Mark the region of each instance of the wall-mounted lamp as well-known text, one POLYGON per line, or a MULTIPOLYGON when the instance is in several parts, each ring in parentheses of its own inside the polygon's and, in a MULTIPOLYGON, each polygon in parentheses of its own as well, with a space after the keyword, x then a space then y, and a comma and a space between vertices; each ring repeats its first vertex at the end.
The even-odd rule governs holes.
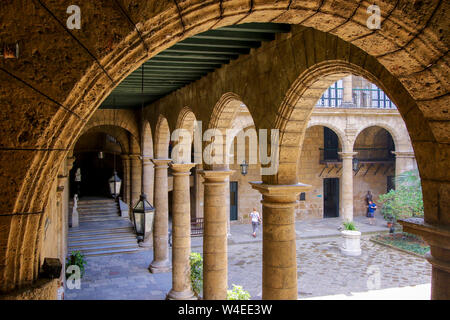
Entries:
POLYGON ((241 173, 244 177, 248 172, 248 165, 246 161, 244 160, 242 164, 240 165, 241 171, 241 173))

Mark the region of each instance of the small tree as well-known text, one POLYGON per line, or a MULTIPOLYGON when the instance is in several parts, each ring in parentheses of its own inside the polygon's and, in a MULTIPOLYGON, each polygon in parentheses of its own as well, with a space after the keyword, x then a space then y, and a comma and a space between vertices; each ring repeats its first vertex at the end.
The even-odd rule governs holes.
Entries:
POLYGON ((203 261, 202 256, 198 253, 194 253, 193 251, 190 255, 190 267, 191 275, 190 273, 192 290, 193 290, 196 296, 199 296, 203 286, 203 261))
POLYGON ((382 212, 386 220, 395 222, 399 217, 423 217, 423 201, 421 183, 418 171, 416 170, 411 170, 403 173, 396 178, 396 190, 391 190, 387 193, 379 196, 379 201, 382 205, 382 212))
POLYGON ((250 300, 251 297, 248 291, 245 291, 242 286, 240 286, 233 284, 233 286, 232 290, 227 290, 227 300, 250 300))

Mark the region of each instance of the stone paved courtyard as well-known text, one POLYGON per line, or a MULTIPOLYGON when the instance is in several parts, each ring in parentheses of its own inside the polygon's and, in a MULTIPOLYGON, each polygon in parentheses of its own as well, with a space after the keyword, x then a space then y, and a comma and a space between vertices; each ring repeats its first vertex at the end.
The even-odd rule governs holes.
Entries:
MULTIPOLYGON (((340 238, 332 235, 328 237, 297 239, 298 280, 299 299, 333 295, 349 295, 353 292, 368 292, 369 288, 381 289, 429 284, 431 277, 431 265, 424 259, 373 243, 369 239, 371 235, 363 235, 361 242, 363 253, 358 257, 348 257, 341 255, 339 250, 340 238)), ((145 250, 137 253, 108 256, 89 257, 86 273, 80 290, 66 290, 65 299, 165 299, 166 294, 171 288, 171 273, 163 274, 150 274, 147 269, 152 259, 152 250, 145 250)), ((261 255, 262 243, 259 239, 251 239, 246 233, 237 244, 228 244, 229 255, 228 268, 230 289, 233 284, 239 284, 249 291, 253 299, 261 299, 262 269, 261 255)), ((201 246, 195 246, 194 242, 199 242, 200 237, 193 241, 193 251, 202 252, 201 246)), ((242 226, 232 228, 232 234, 242 226)))

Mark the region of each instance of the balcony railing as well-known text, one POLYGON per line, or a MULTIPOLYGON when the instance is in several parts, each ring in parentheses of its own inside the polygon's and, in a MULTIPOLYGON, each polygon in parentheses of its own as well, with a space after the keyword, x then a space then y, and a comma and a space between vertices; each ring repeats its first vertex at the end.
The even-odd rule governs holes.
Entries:
MULTIPOLYGON (((354 156, 362 163, 389 162, 395 161, 395 157, 392 153, 393 150, 389 148, 355 148, 353 151, 358 153, 354 156)), ((342 151, 337 148, 320 148, 320 159, 319 161, 321 164, 330 163, 342 162, 342 159, 338 152, 342 151)))
POLYGON ((316 105, 317 107, 338 108, 367 108, 390 109, 396 109, 396 107, 383 91, 379 88, 375 89, 368 89, 352 88, 352 102, 348 104, 343 104, 343 88, 334 87, 332 86, 326 91, 318 101, 316 105))
POLYGON ((191 236, 202 236, 204 231, 204 218, 195 218, 191 219, 191 236))

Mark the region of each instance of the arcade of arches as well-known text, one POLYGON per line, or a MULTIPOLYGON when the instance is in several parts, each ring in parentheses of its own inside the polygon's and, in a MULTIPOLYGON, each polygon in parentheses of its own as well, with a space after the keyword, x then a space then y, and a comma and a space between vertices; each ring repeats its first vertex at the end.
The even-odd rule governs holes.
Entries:
MULTIPOLYGON (((347 220, 362 213, 356 190, 371 185, 377 193, 386 188, 388 177, 417 166, 421 176, 425 213, 424 218, 403 221, 403 230, 421 235, 432 248, 428 259, 432 266, 432 299, 450 299, 450 212, 447 199, 450 195, 449 156, 450 152, 448 59, 450 3, 441 0, 419 1, 378 1, 382 16, 381 29, 371 30, 366 27, 368 1, 346 0, 189 1, 120 1, 122 11, 112 5, 89 1, 82 2, 83 26, 79 31, 64 28, 67 6, 49 1, 12 1, 1 5, 2 41, 22 44, 20 59, 0 59, 0 93, 2 104, 0 166, 0 291, 8 297, 55 298, 58 281, 41 279, 39 275, 45 257, 58 258, 63 262, 67 252, 67 227, 73 168, 80 167, 87 176, 92 175, 84 163, 96 163, 95 179, 105 179, 114 166, 123 179, 122 200, 130 205, 136 203, 141 193, 146 193, 156 209, 153 243, 154 259, 149 269, 153 272, 172 271, 174 284, 171 292, 172 298, 188 298, 191 294, 183 271, 188 266, 189 232, 188 215, 205 217, 204 246, 204 299, 225 299, 227 283, 227 227, 230 208, 230 182, 237 181, 246 207, 239 207, 236 219, 243 221, 250 207, 259 206, 263 217, 263 299, 296 299, 298 291, 294 221, 299 218, 322 216, 327 209, 316 202, 317 194, 324 193, 323 178, 340 179, 338 215, 347 220), (99 109, 100 105, 122 81, 149 59, 183 40, 206 31, 232 25, 257 22, 290 24, 290 29, 190 83, 158 98, 141 109, 99 109), (249 128, 255 128, 260 142, 268 142, 267 151, 274 153, 279 162, 274 172, 269 164, 250 163, 248 176, 239 175, 239 155, 229 151, 234 146, 218 136, 178 156, 170 138, 175 129, 184 129, 194 135, 208 129, 231 130, 234 136, 249 128), (349 108, 339 114, 339 108, 314 108, 325 90, 348 75, 364 78, 383 90, 396 106, 397 110, 384 110, 349 108), (379 162, 361 161, 356 176, 352 171, 352 157, 370 148, 387 151, 379 162), (237 159, 229 165, 223 162, 204 162, 198 149, 214 149, 214 157, 237 159), (168 257, 167 236, 169 209, 174 231, 172 267, 168 257), (338 159, 326 158, 327 138, 331 139, 338 159), (279 130, 279 150, 271 145, 273 129, 279 130), (268 129, 267 139, 261 139, 261 129, 268 129), (102 163, 98 161, 98 150, 104 152, 102 163), (110 171, 103 173, 102 164, 110 171), (305 200, 298 201, 302 192, 305 200), (318 175, 326 165, 318 182, 318 175)), ((85 192, 106 193, 95 186, 85 192)))

